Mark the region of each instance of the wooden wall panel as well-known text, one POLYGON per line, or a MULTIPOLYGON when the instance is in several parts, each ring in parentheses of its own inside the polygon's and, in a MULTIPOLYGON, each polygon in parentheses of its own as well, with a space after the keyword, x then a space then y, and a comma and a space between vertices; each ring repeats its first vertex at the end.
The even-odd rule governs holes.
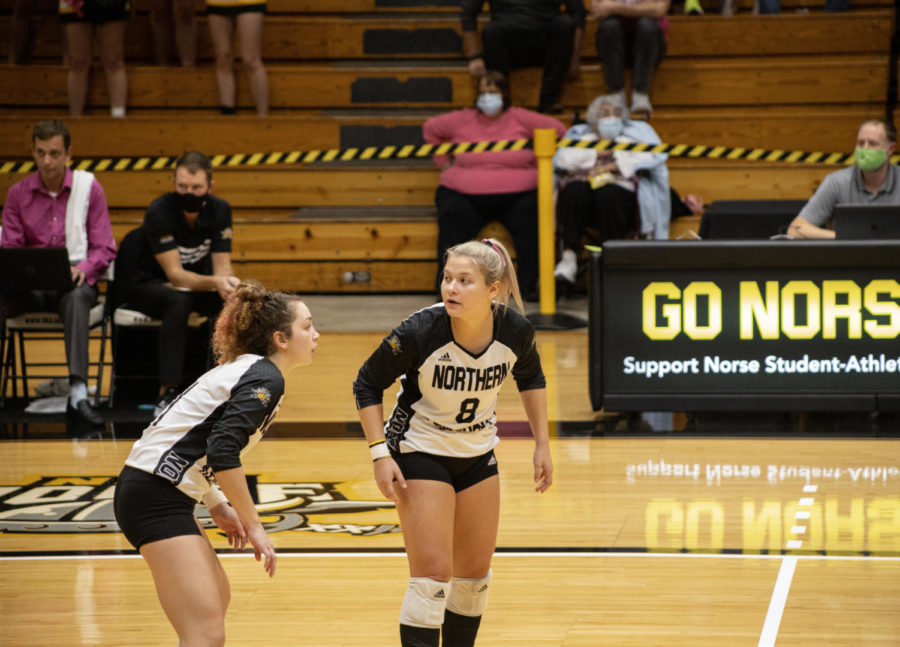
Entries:
MULTIPOLYGON (((889 51, 891 32, 890 10, 883 10, 857 11, 841 14, 784 14, 763 16, 741 15, 723 21, 717 16, 670 16, 667 57, 714 57, 815 54, 881 53, 889 51)), ((332 14, 328 15, 288 15, 268 18, 262 34, 262 54, 265 61, 304 61, 350 59, 453 59, 462 57, 462 33, 458 16, 429 14, 377 15, 332 14)), ((152 63, 153 46, 148 16, 139 14, 127 25, 126 59, 131 62, 152 63)), ((37 31, 36 53, 42 60, 62 58, 62 30, 45 26, 37 31)), ((205 17, 199 19, 198 40, 199 61, 212 62, 214 52, 205 17)), ((595 41, 597 22, 587 21, 581 56, 587 60, 597 60, 595 41)), ((0 17, 0 41, 9 38, 10 19, 0 17)))
MULTIPOLYGON (((880 102, 885 100, 887 54, 881 56, 861 55, 808 57, 742 58, 737 60, 705 61, 698 59, 669 59, 662 62, 656 78, 653 98, 655 106, 789 105, 880 102)), ((472 106, 476 89, 466 69, 461 65, 449 67, 375 67, 331 65, 268 65, 272 108, 381 107, 409 106, 443 108, 472 106), (368 84, 369 92, 361 90, 368 84)), ((219 105, 213 69, 137 67, 128 68, 130 108, 211 108, 219 105)), ((66 69, 61 66, 0 66, 0 86, 10 89, 4 101, 7 106, 66 106, 66 69)), ((598 65, 585 65, 579 81, 566 84, 562 100, 565 105, 583 107, 605 90, 598 65)), ((537 106, 541 69, 529 68, 514 71, 511 80, 514 105, 537 106)), ((99 67, 93 73, 87 106, 108 106, 105 84, 99 67)), ((238 106, 244 109, 253 105, 248 84, 239 83, 238 106)))

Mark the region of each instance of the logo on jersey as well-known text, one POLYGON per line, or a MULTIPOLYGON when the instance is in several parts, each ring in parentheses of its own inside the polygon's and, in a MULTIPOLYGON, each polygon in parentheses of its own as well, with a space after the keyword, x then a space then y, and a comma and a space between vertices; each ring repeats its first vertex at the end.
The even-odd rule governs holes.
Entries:
POLYGON ((445 363, 452 362, 449 352, 445 352, 444 354, 440 356, 437 360, 439 362, 445 363))
POLYGON ((475 368, 450 365, 446 366, 435 363, 431 387, 439 389, 457 391, 480 391, 489 390, 499 387, 508 374, 509 368, 509 363, 503 363, 485 368, 475 368))
MULTIPOLYGON (((0 485, 0 533, 15 534, 108 534, 121 532, 114 517, 113 504, 116 476, 45 476, 25 485, 0 485)), ((341 482, 261 482, 255 475, 248 475, 248 482, 266 531, 270 534, 280 532, 344 533, 356 536, 370 536, 400 532, 399 523, 353 523, 352 518, 342 519, 346 515, 374 512, 394 508, 393 501, 348 499, 340 490, 341 482)), ((215 525, 205 509, 199 506, 196 513, 200 522, 205 528, 214 529, 215 525)))
POLYGON ((181 261, 183 266, 195 264, 208 256, 211 248, 211 239, 205 239, 201 245, 193 247, 178 246, 181 261))
POLYGON ((170 449, 163 454, 158 463, 155 469, 155 474, 175 484, 180 484, 185 473, 192 465, 192 461, 182 457, 170 449))
POLYGON ((233 230, 230 226, 221 231, 221 238, 224 240, 229 240, 233 239, 233 230))
POLYGON ((271 400, 271 392, 264 387, 257 387, 252 389, 253 396, 260 401, 260 403, 264 405, 268 405, 271 400))
POLYGON ((395 335, 392 334, 385 340, 394 355, 399 355, 402 350, 399 338, 395 335))

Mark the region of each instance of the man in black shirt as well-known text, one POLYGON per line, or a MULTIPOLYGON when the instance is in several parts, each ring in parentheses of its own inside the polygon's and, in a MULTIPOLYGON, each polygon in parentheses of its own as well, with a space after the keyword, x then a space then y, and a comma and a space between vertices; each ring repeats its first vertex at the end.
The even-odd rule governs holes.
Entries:
POLYGON ((539 111, 554 113, 563 111, 559 103, 563 80, 567 77, 574 78, 579 74, 580 55, 585 19, 583 0, 489 0, 491 21, 484 25, 481 36, 483 53, 478 46, 477 18, 484 0, 460 0, 464 55, 468 58, 471 76, 481 77, 487 69, 500 71, 508 77, 511 68, 542 66, 544 70, 540 90, 539 111))
POLYGON ((164 194, 152 202, 147 209, 143 225, 145 240, 138 262, 138 271, 127 297, 128 303, 139 311, 162 320, 159 341, 160 396, 156 408, 161 411, 178 394, 182 382, 190 314, 194 311, 206 316, 213 322, 239 282, 231 266, 231 240, 233 236, 231 210, 227 202, 212 195, 212 163, 203 153, 187 152, 176 160, 174 175, 174 191, 164 194))

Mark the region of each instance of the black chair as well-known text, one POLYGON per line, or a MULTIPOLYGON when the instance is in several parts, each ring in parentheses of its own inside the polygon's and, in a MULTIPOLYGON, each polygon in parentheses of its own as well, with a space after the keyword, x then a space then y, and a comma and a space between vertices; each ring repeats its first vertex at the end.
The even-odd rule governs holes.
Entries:
MULTIPOLYGON (((157 352, 158 330, 162 322, 129 306, 127 296, 138 273, 138 261, 143 247, 146 243, 144 227, 137 227, 126 234, 119 245, 117 254, 115 279, 111 284, 107 301, 109 318, 112 324, 112 375, 109 400, 111 407, 120 393, 147 401, 154 399, 158 383, 158 361, 157 352)), ((203 331, 208 317, 191 312, 189 325, 193 331, 203 331)))

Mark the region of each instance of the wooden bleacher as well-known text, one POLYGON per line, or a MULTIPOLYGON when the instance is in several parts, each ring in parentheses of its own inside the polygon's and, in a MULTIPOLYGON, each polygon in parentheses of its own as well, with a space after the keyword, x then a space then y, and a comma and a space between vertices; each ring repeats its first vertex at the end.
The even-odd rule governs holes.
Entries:
MULTIPOLYGON (((421 142, 420 125, 428 116, 474 103, 475 89, 460 58, 460 27, 453 2, 446 0, 394 3, 372 0, 270 0, 262 50, 269 74, 272 116, 262 121, 251 115, 252 100, 239 75, 241 115, 219 116, 214 72, 207 54, 196 69, 151 66, 148 16, 140 10, 128 26, 129 117, 121 121, 108 118, 102 70, 94 69, 86 117, 66 118, 66 86, 58 25, 48 19, 38 28, 35 64, 0 67, 0 159, 26 159, 33 122, 48 115, 65 119, 72 131, 75 157, 174 155, 188 148, 216 154, 304 150, 421 142)), ((706 16, 671 15, 668 55, 658 71, 652 96, 655 109, 652 123, 665 142, 794 150, 848 151, 860 120, 884 115, 893 9, 890 0, 865 0, 845 14, 824 14, 819 0, 782 0, 783 15, 749 16, 749 1, 741 0, 736 17, 716 16, 718 2, 704 1, 706 16)), ((235 208, 235 260, 242 276, 255 277, 274 287, 307 291, 431 291, 436 243, 433 197, 440 173, 428 162, 405 162, 222 168, 215 170, 216 191, 235 208), (371 272, 370 283, 344 283, 345 272, 371 272)), ((670 160, 670 181, 682 194, 697 193, 705 199, 807 198, 832 167, 681 159, 670 160)), ((168 171, 98 172, 108 197, 117 238, 140 222, 145 205, 172 185, 168 171)), ((604 89, 593 43, 594 24, 589 22, 585 39, 581 80, 566 85, 563 103, 579 110, 604 89)), ((536 106, 540 70, 516 70, 512 79, 514 102, 520 105, 536 106)), ((0 42, 8 40, 10 0, 0 0, 0 42)), ((697 222, 681 218, 673 228, 673 237, 697 222)), ((0 175, 2 193, 22 176, 0 175)), ((200 52, 210 52, 206 30, 201 28, 200 52)))

